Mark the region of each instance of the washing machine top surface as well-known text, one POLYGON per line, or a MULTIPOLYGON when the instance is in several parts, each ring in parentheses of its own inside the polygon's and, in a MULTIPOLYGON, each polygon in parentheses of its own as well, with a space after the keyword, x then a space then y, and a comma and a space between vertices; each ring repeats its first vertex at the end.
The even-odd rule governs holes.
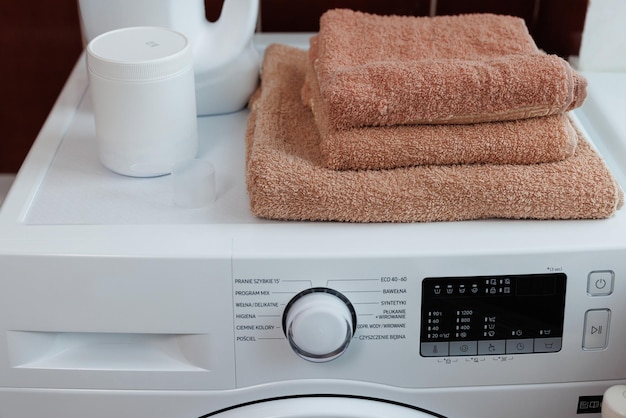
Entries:
MULTIPOLYGON (((373 251, 401 251, 409 246, 415 251, 449 251, 482 248, 486 251, 521 251, 543 247, 554 249, 624 246, 622 237, 626 234, 626 214, 623 209, 607 220, 566 221, 498 220, 403 224, 352 224, 317 222, 284 222, 259 219, 251 215, 245 181, 245 132, 248 110, 225 115, 199 118, 200 159, 208 160, 216 167, 217 199, 211 206, 198 209, 181 208, 174 204, 173 177, 136 178, 121 176, 106 169, 98 160, 93 116, 84 61, 80 60, 23 167, 0 213, 0 225, 5 231, 5 238, 45 240, 50 231, 65 230, 68 237, 79 235, 83 237, 105 228, 109 237, 116 236, 122 241, 136 240, 140 229, 174 240, 180 233, 211 236, 213 242, 228 243, 237 235, 256 236, 258 231, 265 236, 264 241, 280 242, 280 248, 292 248, 291 242, 298 241, 304 251, 310 251, 317 235, 321 241, 361 251, 367 248, 373 251)), ((586 74, 589 80, 589 97, 584 107, 573 113, 575 119, 603 156, 621 185, 626 184, 626 147, 625 126, 620 117, 626 107, 623 96, 613 94, 615 89, 626 88, 626 74, 586 74)), ((256 37, 260 52, 275 39, 256 37)), ((296 46, 308 47, 308 36, 293 38, 296 46)))

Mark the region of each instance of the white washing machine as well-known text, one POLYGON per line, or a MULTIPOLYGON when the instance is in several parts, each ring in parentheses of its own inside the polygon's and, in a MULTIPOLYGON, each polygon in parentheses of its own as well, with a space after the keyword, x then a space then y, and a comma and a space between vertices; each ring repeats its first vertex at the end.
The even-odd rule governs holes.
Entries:
MULTIPOLYGON (((626 211, 603 221, 484 221, 412 224, 360 224, 275 222, 256 219, 249 213, 244 181, 244 134, 247 112, 200 119, 201 155, 216 166, 218 195, 216 203, 205 209, 180 209, 172 203, 172 180, 169 176, 145 179, 123 177, 107 171, 97 160, 94 125, 84 62, 81 58, 20 172, 0 212, 0 418, 110 418, 317 418, 510 417, 544 416, 554 418, 599 417, 602 395, 609 386, 626 383, 626 211)), ((576 117, 607 160, 620 183, 626 184, 626 137, 620 115, 626 107, 623 101, 604 107, 616 88, 626 86, 624 74, 611 80, 601 74, 589 74, 590 98, 576 117)), ((306 46, 306 37, 257 37, 259 48, 274 40, 306 46)))

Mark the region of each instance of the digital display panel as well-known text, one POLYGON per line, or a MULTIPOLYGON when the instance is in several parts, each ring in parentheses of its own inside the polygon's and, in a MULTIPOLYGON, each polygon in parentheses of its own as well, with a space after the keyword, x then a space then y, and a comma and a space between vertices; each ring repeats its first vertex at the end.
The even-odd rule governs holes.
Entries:
POLYGON ((422 283, 420 354, 425 357, 545 353, 560 351, 562 342, 566 284, 567 276, 563 273, 548 274, 487 276, 425 278, 422 283))

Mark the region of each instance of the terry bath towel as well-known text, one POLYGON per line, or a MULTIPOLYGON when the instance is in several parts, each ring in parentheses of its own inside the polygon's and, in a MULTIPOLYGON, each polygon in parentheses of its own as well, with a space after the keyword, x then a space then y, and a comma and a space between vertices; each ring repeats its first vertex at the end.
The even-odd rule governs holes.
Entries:
MULTIPOLYGON (((311 63, 308 64, 301 99, 311 108, 320 136, 321 163, 326 167, 338 170, 359 169, 382 169, 421 165, 467 164, 473 163, 519 164, 560 161, 573 155, 577 141, 577 135, 568 118, 564 113, 542 117, 471 124, 425 124, 359 127, 343 129, 337 129, 328 123, 328 113, 321 98, 311 63)), ((312 48, 316 42, 311 41, 312 48)))
POLYGON ((366 222, 448 221, 491 218, 578 219, 608 217, 623 205, 623 193, 602 160, 581 135, 574 156, 560 162, 525 165, 502 165, 480 164, 411 167, 385 170, 336 171, 322 167, 319 146, 320 138, 310 109, 301 102, 300 90, 304 82, 307 60, 307 52, 282 45, 271 45, 266 51, 263 65, 261 91, 251 100, 247 134, 246 177, 251 209, 256 216, 273 219, 366 222))
POLYGON ((484 14, 426 17, 398 16, 380 16, 344 9, 334 9, 325 13, 320 20, 319 47, 310 49, 321 96, 328 111, 328 124, 338 129, 367 126, 385 126, 421 123, 469 123, 519 119, 560 113, 580 106, 586 95, 586 81, 561 58, 541 52, 530 36, 523 20, 515 17, 484 14))

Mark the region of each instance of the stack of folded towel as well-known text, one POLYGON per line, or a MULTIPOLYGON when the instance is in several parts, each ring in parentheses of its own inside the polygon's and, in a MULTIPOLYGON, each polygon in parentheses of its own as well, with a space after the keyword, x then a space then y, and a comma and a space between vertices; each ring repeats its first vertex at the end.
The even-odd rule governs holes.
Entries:
POLYGON ((251 100, 247 139, 247 182, 253 214, 274 219, 380 222, 442 221, 493 218, 576 219, 608 217, 623 204, 623 193, 600 158, 570 122, 566 112, 581 105, 586 93, 586 81, 562 59, 539 52, 521 19, 487 14, 425 18, 373 15, 347 10, 330 10, 320 20, 320 33, 312 39, 309 53, 278 44, 267 49, 263 66, 261 87, 251 100))

